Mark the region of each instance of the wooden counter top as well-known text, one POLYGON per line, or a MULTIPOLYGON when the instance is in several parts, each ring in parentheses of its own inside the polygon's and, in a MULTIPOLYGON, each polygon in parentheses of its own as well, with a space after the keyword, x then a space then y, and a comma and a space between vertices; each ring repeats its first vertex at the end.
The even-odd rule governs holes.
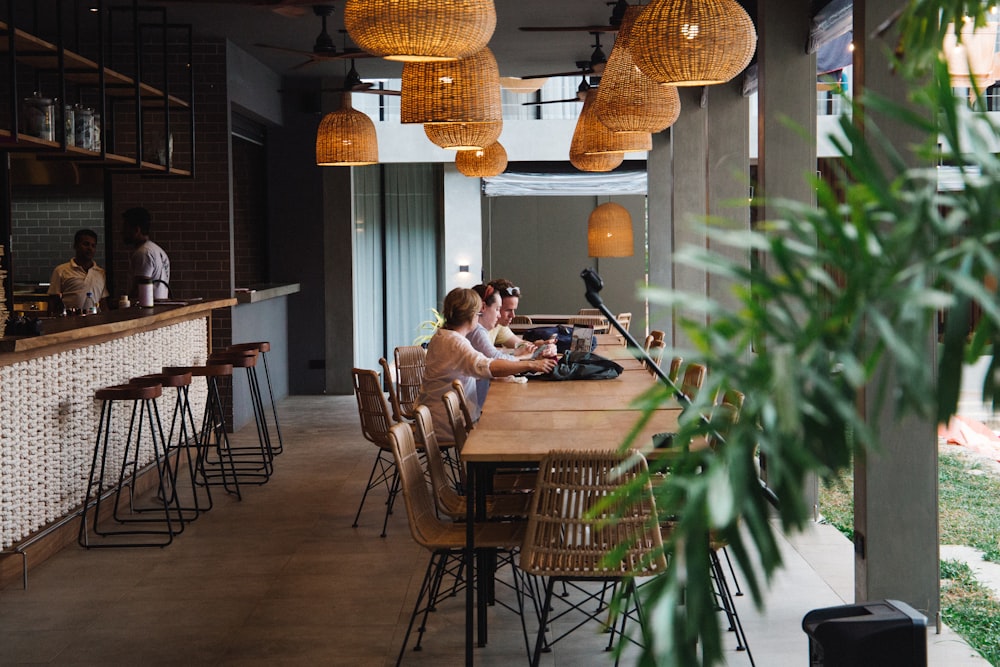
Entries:
POLYGON ((0 366, 46 355, 57 351, 90 345, 179 322, 205 317, 214 309, 236 305, 236 298, 206 301, 197 301, 183 305, 158 305, 151 308, 132 308, 121 310, 109 310, 97 315, 51 318, 44 321, 42 334, 37 336, 0 338, 0 366))

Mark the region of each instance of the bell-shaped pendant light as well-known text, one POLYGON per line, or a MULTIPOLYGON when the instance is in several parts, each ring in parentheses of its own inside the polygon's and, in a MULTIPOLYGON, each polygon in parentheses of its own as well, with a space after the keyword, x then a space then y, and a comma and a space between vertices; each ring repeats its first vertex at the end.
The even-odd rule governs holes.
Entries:
POLYGON ((588 253, 590 257, 625 257, 634 255, 632 221, 629 212, 622 206, 613 202, 608 202, 595 208, 590 215, 588 222, 588 253))
POLYGON ((458 60, 443 62, 411 62, 403 65, 400 110, 401 123, 493 122, 502 120, 501 96, 499 81, 499 70, 492 52, 486 47, 471 56, 458 60))
POLYGON ((743 71, 750 62, 756 48, 757 35, 751 18, 735 0, 652 0, 635 21, 631 33, 631 51, 635 64, 654 81, 679 86, 699 86, 725 83, 743 71))
POLYGON ((493 0, 347 0, 344 12, 344 25, 351 39, 363 50, 387 59, 412 62, 451 60, 468 57, 484 48, 493 34, 496 24, 496 12, 493 0))
POLYGON ((365 114, 351 107, 351 96, 349 92, 344 92, 342 100, 341 108, 326 115, 322 120, 317 131, 316 146, 316 163, 320 166, 356 166, 374 164, 378 162, 378 153, 376 129, 371 119, 365 114))
POLYGON ((647 132, 614 132, 602 124, 594 112, 594 103, 597 92, 594 88, 586 92, 585 100, 572 137, 570 152, 592 154, 600 153, 637 152, 649 151, 652 147, 651 135, 647 132))
POLYGON ((470 177, 489 177, 498 175, 506 169, 508 162, 506 150, 498 141, 483 148, 474 150, 465 150, 457 152, 455 162, 458 172, 470 177))
POLYGON ((424 124, 424 130, 426 135, 433 143, 442 148, 450 150, 465 151, 480 149, 496 143, 500 136, 503 125, 501 120, 477 123, 430 123, 424 124))
POLYGON ((680 112, 680 97, 675 87, 656 83, 635 66, 628 44, 633 23, 645 6, 632 5, 627 9, 621 24, 616 41, 604 69, 594 106, 598 119, 612 131, 659 132, 669 127, 678 119, 680 112))
POLYGON ((596 154, 574 153, 571 148, 569 158, 571 164, 577 169, 584 172, 591 172, 598 173, 609 172, 621 165, 624 160, 624 153, 606 153, 596 154))

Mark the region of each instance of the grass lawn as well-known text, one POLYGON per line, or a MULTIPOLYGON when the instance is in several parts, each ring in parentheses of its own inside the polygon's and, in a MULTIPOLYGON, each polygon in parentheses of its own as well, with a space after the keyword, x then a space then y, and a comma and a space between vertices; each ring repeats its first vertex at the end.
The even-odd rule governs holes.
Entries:
MULTIPOLYGON (((939 457, 939 491, 940 543, 969 546, 983 551, 987 560, 1000 563, 1000 513, 995 506, 1000 494, 1000 475, 992 473, 974 459, 951 453, 942 452, 939 457)), ((978 584, 967 564, 944 560, 941 565, 941 606, 944 622, 961 635, 995 667, 1000 667, 1000 603, 989 590, 978 584)), ((853 540, 853 474, 849 470, 842 478, 822 483, 820 490, 820 511, 827 521, 853 540)))

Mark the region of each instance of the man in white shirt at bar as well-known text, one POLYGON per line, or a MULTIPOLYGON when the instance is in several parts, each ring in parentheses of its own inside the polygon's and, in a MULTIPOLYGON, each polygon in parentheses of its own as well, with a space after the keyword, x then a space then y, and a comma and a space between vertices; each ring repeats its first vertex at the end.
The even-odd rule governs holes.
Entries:
POLYGON ((123 231, 125 243, 134 248, 129 257, 128 292, 130 296, 138 298, 138 282, 150 281, 153 285, 153 295, 155 299, 165 299, 169 297, 170 263, 166 252, 158 245, 149 239, 151 216, 147 209, 139 207, 126 210, 122 215, 124 223, 123 231))

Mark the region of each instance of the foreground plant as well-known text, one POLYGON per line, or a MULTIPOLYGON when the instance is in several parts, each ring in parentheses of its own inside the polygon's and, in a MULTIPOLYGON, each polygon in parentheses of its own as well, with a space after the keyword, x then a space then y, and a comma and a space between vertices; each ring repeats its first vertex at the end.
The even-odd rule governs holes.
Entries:
MULTIPOLYGON (((877 447, 878 435, 855 408, 862 389, 881 402, 891 401, 896 415, 915 414, 929 420, 946 421, 956 410, 963 361, 983 354, 1000 325, 996 295, 985 286, 1000 273, 996 257, 1000 248, 1000 161, 984 147, 995 144, 1000 132, 983 117, 969 115, 951 90, 947 72, 936 56, 943 32, 939 18, 965 14, 981 18, 987 5, 956 1, 911 3, 899 19, 904 34, 896 50, 906 56, 898 71, 928 82, 913 89, 913 101, 926 115, 869 95, 858 101, 854 118, 865 117, 864 133, 845 117, 837 189, 816 179, 817 206, 788 201, 770 202, 781 215, 749 232, 709 225, 710 243, 768 255, 767 267, 736 262, 704 249, 682 249, 674 260, 705 268, 736 286, 737 308, 675 292, 650 290, 649 300, 681 311, 706 313, 702 322, 679 321, 695 349, 688 357, 713 369, 694 403, 682 416, 672 459, 654 459, 650 465, 667 473, 657 487, 657 512, 674 520, 665 545, 671 556, 667 570, 645 587, 646 601, 644 664, 671 665, 718 664, 723 655, 708 566, 709 534, 727 540, 759 605, 763 583, 781 563, 777 542, 755 463, 758 450, 768 461, 768 484, 779 499, 781 529, 795 531, 811 516, 801 491, 808 474, 829 477, 846 468, 856 451, 877 447), (725 444, 714 451, 689 449, 690 441, 722 426, 701 417, 711 415, 711 398, 733 387, 747 396, 739 421, 727 430, 725 444), (926 169, 915 169, 877 130, 875 118, 915 126, 927 139, 916 151, 926 169), (942 161, 965 168, 964 189, 938 193, 935 165, 942 161), (928 367, 926 354, 941 312, 947 314, 938 369, 928 367), (971 305, 983 312, 973 336, 969 337, 971 305)), ((662 387, 643 398, 650 411, 673 396, 662 387)))

